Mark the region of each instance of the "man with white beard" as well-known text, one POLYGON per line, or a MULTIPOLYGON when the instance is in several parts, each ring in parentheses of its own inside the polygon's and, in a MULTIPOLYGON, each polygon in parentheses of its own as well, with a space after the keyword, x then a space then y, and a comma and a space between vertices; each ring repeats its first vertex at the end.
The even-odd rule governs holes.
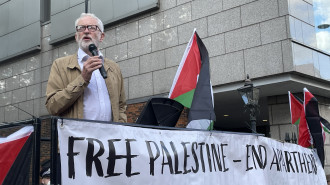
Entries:
POLYGON ((98 49, 98 56, 94 56, 89 49, 89 45, 94 44, 97 48, 105 37, 103 24, 101 20, 93 14, 87 13, 82 13, 80 17, 76 20, 75 25, 76 30, 75 39, 79 47, 76 54, 56 59, 53 63, 50 73, 46 91, 46 108, 51 115, 69 118, 105 121, 122 122, 127 122, 127 117, 125 113, 126 109, 126 101, 122 75, 119 66, 114 62, 103 57, 102 53, 98 49), (107 75, 104 79, 99 70, 103 65, 107 75))

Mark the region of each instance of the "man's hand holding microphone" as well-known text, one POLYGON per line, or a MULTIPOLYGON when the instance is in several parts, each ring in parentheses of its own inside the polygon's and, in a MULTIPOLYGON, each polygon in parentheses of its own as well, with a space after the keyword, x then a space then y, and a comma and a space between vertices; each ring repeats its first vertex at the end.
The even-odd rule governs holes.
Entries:
POLYGON ((99 69, 101 74, 104 79, 108 77, 107 76, 106 72, 102 63, 102 59, 98 57, 98 51, 97 47, 93 44, 90 44, 89 46, 89 50, 92 54, 93 56, 88 58, 87 61, 84 62, 84 66, 82 72, 82 76, 86 82, 89 82, 91 78, 92 74, 94 70, 99 69))

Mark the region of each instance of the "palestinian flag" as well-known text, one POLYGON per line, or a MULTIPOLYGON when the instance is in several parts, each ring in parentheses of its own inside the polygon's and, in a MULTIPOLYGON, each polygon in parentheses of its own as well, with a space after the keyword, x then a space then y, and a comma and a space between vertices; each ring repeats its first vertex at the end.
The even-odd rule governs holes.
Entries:
POLYGON ((305 88, 304 89, 304 107, 305 115, 309 131, 310 131, 311 136, 312 140, 311 145, 312 143, 313 147, 317 149, 317 153, 321 161, 323 167, 324 165, 324 143, 321 122, 319 114, 318 104, 318 100, 305 88))
POLYGON ((14 133, 5 138, 0 138, 0 185, 29 185, 29 176, 30 164, 32 152, 33 135, 31 134, 33 131, 33 126, 26 126, 14 133))
POLYGON ((215 117, 213 101, 213 96, 212 87, 210 81, 209 63, 209 59, 208 52, 205 46, 199 37, 195 29, 191 38, 184 53, 183 57, 179 66, 175 77, 169 94, 169 98, 173 99, 179 102, 186 107, 191 109, 189 113, 188 118, 189 123, 187 127, 189 128, 206 129, 210 130, 213 129, 213 122, 216 118, 215 117))
POLYGON ((311 139, 305 116, 305 114, 302 100, 295 96, 289 91, 288 93, 289 99, 290 110, 291 116, 291 123, 299 126, 299 134, 298 143, 299 145, 304 147, 309 148, 311 147, 311 139))
POLYGON ((289 91, 288 90, 289 100, 290 109, 291 117, 291 123, 297 125, 299 125, 300 120, 301 116, 301 111, 303 110, 303 106, 302 102, 299 98, 295 96, 289 91))
POLYGON ((321 122, 323 129, 326 133, 330 134, 330 123, 326 120, 324 118, 320 117, 321 122))
POLYGON ((289 100, 291 116, 291 123, 296 125, 299 124, 299 135, 298 144, 304 147, 312 148, 313 147, 317 149, 317 153, 324 167, 324 150, 325 132, 329 133, 330 125, 328 121, 319 116, 318 102, 316 98, 304 87, 304 103, 298 98, 293 95, 289 92, 289 100), (300 114, 300 117, 297 116, 300 114))

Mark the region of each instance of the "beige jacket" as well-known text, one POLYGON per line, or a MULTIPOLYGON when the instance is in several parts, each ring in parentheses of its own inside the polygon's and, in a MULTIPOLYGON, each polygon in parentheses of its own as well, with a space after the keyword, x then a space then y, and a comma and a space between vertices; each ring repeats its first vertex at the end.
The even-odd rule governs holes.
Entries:
MULTIPOLYGON (((84 89, 88 86, 88 82, 85 82, 81 75, 81 70, 77 60, 77 54, 56 59, 53 63, 50 73, 46 91, 47 100, 45 104, 48 111, 51 115, 68 118, 83 119, 83 97, 84 89)), ((107 72, 108 77, 105 79, 110 98, 111 99, 112 115, 113 122, 127 122, 127 117, 125 113, 126 109, 126 101, 122 75, 119 66, 114 62, 108 59, 104 59, 104 67, 107 72)))

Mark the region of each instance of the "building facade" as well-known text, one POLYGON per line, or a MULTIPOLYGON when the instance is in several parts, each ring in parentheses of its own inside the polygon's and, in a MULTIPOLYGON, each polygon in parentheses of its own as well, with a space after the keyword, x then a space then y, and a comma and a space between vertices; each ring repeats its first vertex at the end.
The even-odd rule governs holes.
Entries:
MULTIPOLYGON (((48 1, 34 0, 28 3, 23 0, 0 0, 0 42, 2 43, 0 51, 0 122, 13 122, 30 118, 32 114, 37 117, 49 115, 45 107, 45 91, 51 65, 54 59, 76 53, 78 48, 73 36, 74 32, 74 20, 87 8, 89 12, 96 14, 105 22, 105 39, 100 50, 106 57, 114 60, 120 65, 124 79, 128 107, 127 114, 130 122, 134 123, 148 98, 156 96, 167 97, 169 90, 187 44, 195 27, 208 50, 210 58, 210 71, 214 94, 215 108, 217 119, 214 129, 234 131, 250 131, 247 127, 248 115, 244 112, 243 103, 236 89, 242 87, 248 74, 254 83, 260 90, 260 113, 257 118, 257 131, 275 139, 284 140, 287 133, 297 133, 297 127, 291 126, 287 92, 290 91, 301 97, 304 86, 319 100, 320 115, 330 121, 330 56, 328 52, 317 49, 316 44, 313 4, 313 0, 149 0, 127 0, 119 2, 94 0, 87 1, 87 7, 83 0, 70 0, 48 1)), ((326 140, 325 150, 326 154, 326 174, 330 174, 330 135, 326 140)), ((186 110, 178 125, 184 127, 186 110)))

